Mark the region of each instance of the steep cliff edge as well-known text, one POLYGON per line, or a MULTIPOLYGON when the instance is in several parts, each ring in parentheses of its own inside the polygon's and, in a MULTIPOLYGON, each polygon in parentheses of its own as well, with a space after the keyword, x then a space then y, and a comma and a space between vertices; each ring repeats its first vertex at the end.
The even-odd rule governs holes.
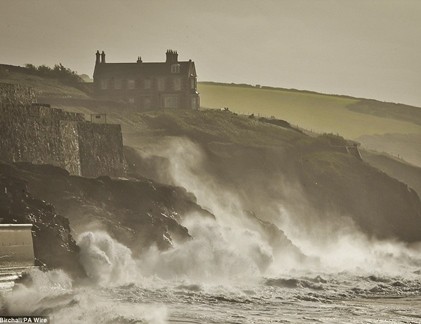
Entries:
POLYGON ((411 164, 401 159, 392 156, 385 153, 381 153, 374 151, 370 151, 364 150, 360 153, 362 153, 363 159, 380 170, 401 181, 406 183, 416 191, 419 197, 421 197, 421 167, 411 164))

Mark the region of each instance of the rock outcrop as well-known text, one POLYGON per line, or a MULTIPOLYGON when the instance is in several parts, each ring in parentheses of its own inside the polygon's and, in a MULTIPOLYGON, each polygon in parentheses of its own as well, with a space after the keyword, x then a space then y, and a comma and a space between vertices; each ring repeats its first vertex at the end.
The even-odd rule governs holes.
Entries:
POLYGON ((204 217, 214 217, 195 203, 195 198, 183 189, 160 184, 144 178, 129 180, 118 180, 107 177, 100 177, 95 179, 72 176, 65 170, 47 165, 34 165, 27 163, 18 163, 13 165, 0 164, 13 177, 26 184, 29 191, 33 193, 36 198, 45 200, 54 205, 58 213, 66 217, 67 227, 70 220, 70 226, 75 237, 85 231, 92 230, 100 230, 108 232, 111 236, 132 249, 135 255, 155 243, 160 249, 170 248, 175 240, 183 241, 190 238, 189 231, 179 223, 183 216, 191 213, 195 213, 204 217))

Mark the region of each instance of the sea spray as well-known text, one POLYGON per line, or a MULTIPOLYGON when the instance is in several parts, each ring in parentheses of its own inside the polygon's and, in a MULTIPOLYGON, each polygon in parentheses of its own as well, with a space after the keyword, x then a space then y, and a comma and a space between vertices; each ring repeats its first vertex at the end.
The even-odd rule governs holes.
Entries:
MULTIPOLYGON (((409 273, 413 271, 413 267, 421 267, 421 244, 410 244, 396 240, 388 239, 377 239, 362 232, 349 217, 337 217, 337 221, 333 224, 327 219, 308 216, 312 213, 298 214, 286 210, 284 206, 280 206, 280 219, 278 225, 302 252, 315 261, 295 265, 297 270, 306 271, 322 271, 326 273, 335 273, 345 271, 362 274, 379 273, 391 275, 399 275, 406 271, 409 273)), ((279 263, 275 262, 274 267, 279 263)))
MULTIPOLYGON (((279 219, 278 209, 279 201, 273 201, 274 214, 256 215, 252 212, 245 210, 243 200, 237 192, 227 189, 217 177, 212 176, 206 166, 206 154, 200 146, 186 138, 171 138, 157 145, 144 149, 141 153, 143 160, 153 156, 158 156, 168 161, 167 167, 160 172, 161 180, 169 184, 180 186, 193 193, 197 199, 199 205, 212 213, 216 217, 215 225, 226 234, 224 244, 227 249, 231 248, 240 256, 251 260, 250 264, 258 269, 257 273, 264 276, 267 268, 271 267, 271 272, 288 271, 303 262, 305 256, 288 238, 273 222, 265 222, 261 219, 279 219), (278 259, 276 265, 271 265, 274 259, 278 259)), ((183 223, 188 229, 190 233, 201 228, 202 221, 189 216, 183 223)), ((216 235, 207 240, 211 242, 219 241, 219 231, 203 231, 194 237, 199 240, 204 235, 216 235)), ((241 274, 249 267, 239 267, 241 274)))
POLYGON ((155 247, 150 248, 147 252, 142 255, 139 265, 144 275, 156 275, 164 279, 186 279, 201 282, 233 282, 246 279, 256 280, 263 274, 266 268, 272 261, 272 249, 260 236, 257 232, 242 228, 234 228, 221 225, 216 221, 211 219, 204 219, 190 215, 182 224, 188 228, 193 239, 184 242, 175 244, 174 248, 167 251, 160 251, 155 247))
MULTIPOLYGON (((409 272, 413 270, 413 266, 419 267, 421 256, 420 246, 406 244, 395 240, 382 240, 370 237, 344 212, 331 209, 321 216, 306 199, 300 184, 287 181, 280 174, 275 174, 256 184, 257 188, 254 192, 262 191, 252 201, 258 201, 260 197, 264 206, 256 206, 257 210, 265 211, 263 215, 256 215, 278 227, 292 243, 305 257, 301 258, 291 249, 277 253, 269 241, 265 239, 267 232, 257 225, 256 218, 249 217, 244 207, 249 205, 240 194, 228 188, 224 181, 209 166, 207 152, 198 144, 186 138, 178 138, 172 137, 154 146, 143 149, 141 155, 145 160, 153 156, 163 158, 168 162, 165 169, 160 170, 161 180, 166 183, 183 187, 194 194, 199 205, 213 213, 219 226, 223 228, 230 228, 239 231, 250 231, 262 239, 263 245, 270 246, 272 256, 269 268, 259 274, 272 276, 283 275, 297 271, 320 271, 332 273, 340 271, 362 272, 383 271, 392 274, 400 273, 407 266, 409 272)), ((228 235, 229 246, 237 248, 236 237, 228 235)), ((249 252, 239 249, 239 254, 246 257, 249 252)), ((186 227, 192 232, 191 224, 185 223, 186 227)), ((245 178, 249 180, 254 178, 246 174, 245 178)), ((212 240, 219 241, 220 237, 216 236, 212 240)))
MULTIPOLYGON (((258 259, 254 253, 266 251, 258 235, 242 228, 234 229, 219 224, 214 220, 201 221, 193 215, 182 223, 189 228, 193 237, 190 241, 180 243, 173 249, 166 251, 153 250, 153 261, 144 256, 137 260, 133 260, 130 250, 103 232, 89 232, 81 234, 78 241, 85 243, 80 245, 84 266, 91 271, 90 284, 79 282, 73 283, 65 273, 56 270, 44 272, 34 269, 32 283, 17 285, 16 289, 4 298, 12 314, 49 315, 54 323, 94 323, 103 322, 164 324, 170 322, 224 323, 246 320, 257 323, 267 323, 278 317, 293 322, 299 322, 305 316, 312 318, 323 316, 334 321, 324 321, 331 324, 341 318, 351 323, 352 317, 342 303, 355 303, 361 311, 356 323, 371 318, 373 308, 381 304, 372 305, 363 310, 358 302, 363 297, 375 296, 379 294, 411 296, 419 294, 419 274, 414 271, 411 277, 403 273, 395 278, 384 275, 361 277, 356 271, 325 274, 291 272, 286 276, 263 280, 267 273, 257 268, 258 259), (135 269, 143 271, 149 266, 151 272, 167 279, 158 281, 153 276, 145 279, 138 274, 131 280, 124 279, 135 269), (130 282, 135 278, 142 281, 134 284, 116 285, 111 279, 130 282), (109 270, 118 260, 128 269, 109 270), (103 277, 94 274, 104 268, 107 275, 103 277), (142 284, 147 279, 149 284, 142 284)), ((395 248, 399 245, 384 246, 383 256, 403 261, 402 256, 395 248)), ((419 316, 412 310, 413 305, 399 304, 401 313, 411 311, 413 317, 419 316)), ((396 318, 396 313, 379 312, 383 319, 396 318)), ((412 261, 416 254, 406 254, 412 261)), ((408 248, 401 247, 403 252, 408 248)))
POLYGON ((113 239, 106 232, 84 232, 78 238, 77 243, 81 250, 80 255, 81 262, 88 276, 96 283, 103 286, 113 286, 120 285, 136 281, 138 274, 135 262, 132 257, 132 253, 130 249, 113 239))
MULTIPOLYGON (((0 309, 3 315, 21 316, 26 315, 45 315, 50 317, 52 323, 60 323, 91 324, 103 322, 131 323, 136 322, 154 324, 166 324, 168 316, 166 307, 157 301, 141 300, 134 304, 131 300, 125 301, 115 297, 117 289, 123 286, 125 290, 136 287, 141 287, 143 283, 135 261, 132 257, 130 249, 113 239, 106 232, 84 232, 77 238, 80 249, 81 262, 89 277, 88 279, 79 279, 75 282, 62 270, 41 271, 35 268, 28 272, 24 281, 15 285, 13 291, 5 293, 0 300, 0 309), (136 282, 136 285, 121 286, 130 282, 136 282)), ((149 286, 155 287, 151 280, 149 286)))

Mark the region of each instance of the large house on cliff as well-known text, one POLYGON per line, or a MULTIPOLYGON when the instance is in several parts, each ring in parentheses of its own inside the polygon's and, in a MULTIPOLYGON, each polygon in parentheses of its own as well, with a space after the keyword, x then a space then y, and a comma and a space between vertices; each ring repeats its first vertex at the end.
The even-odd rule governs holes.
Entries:
POLYGON ((198 109, 200 104, 199 95, 197 91, 197 78, 195 64, 192 60, 186 61, 178 61, 178 52, 171 50, 166 50, 166 62, 143 62, 139 56, 136 63, 106 63, 105 58, 105 53, 96 52, 96 60, 94 74, 94 90, 97 97, 101 98, 127 102, 135 105, 141 109, 177 108, 192 109, 198 109))

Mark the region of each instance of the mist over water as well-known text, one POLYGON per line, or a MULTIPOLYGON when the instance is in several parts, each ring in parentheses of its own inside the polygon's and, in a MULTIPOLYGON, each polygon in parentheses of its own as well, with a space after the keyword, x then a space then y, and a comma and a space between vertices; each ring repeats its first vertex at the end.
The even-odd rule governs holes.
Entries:
MULTIPOLYGON (((300 187, 287 183, 278 183, 281 190, 289 190, 289 202, 274 199, 260 210, 268 211, 265 215, 256 215, 246 210, 244 201, 235 191, 229 190, 204 167, 204 153, 199 146, 186 139, 175 138, 142 152, 144 158, 159 156, 168 160, 168 168, 161 172, 163 182, 183 187, 196 196, 198 204, 213 214, 215 218, 192 214, 182 216, 182 223, 188 230, 192 238, 184 242, 174 241, 172 249, 163 252, 152 246, 135 259, 131 250, 104 232, 90 229, 77 237, 81 261, 89 279, 74 282, 62 271, 43 272, 33 269, 30 283, 17 285, 15 290, 4 297, 1 304, 12 314, 48 314, 59 323, 64 319, 71 323, 132 323, 136 322, 157 324, 168 323, 264 323, 276 322, 297 323, 313 322, 336 323, 387 322, 391 320, 404 323, 421 318, 421 313, 416 307, 421 305, 421 246, 416 244, 410 246, 399 241, 381 241, 368 237, 348 217, 321 217, 313 212, 300 195, 300 187)), ((268 179, 268 186, 273 186, 280 178, 268 179)))

